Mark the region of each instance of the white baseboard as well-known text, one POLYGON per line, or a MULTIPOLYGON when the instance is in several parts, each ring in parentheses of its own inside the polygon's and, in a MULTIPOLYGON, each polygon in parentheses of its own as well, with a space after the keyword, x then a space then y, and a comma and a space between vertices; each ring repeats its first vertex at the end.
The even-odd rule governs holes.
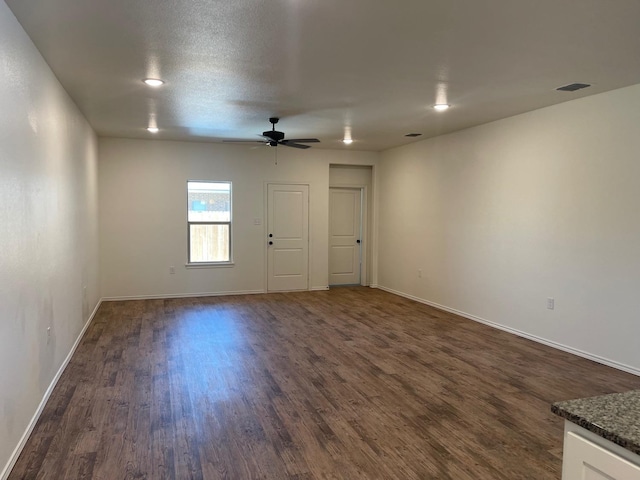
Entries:
POLYGON ((0 480, 6 480, 18 459, 25 445, 37 423, 44 408, 61 376, 67 366, 80 343, 87 329, 91 323, 103 300, 99 300, 90 316, 80 332, 70 351, 52 380, 25 431, 20 440, 0 474, 0 480))
POLYGON ((329 290, 329 286, 328 285, 326 286, 320 286, 312 287, 308 290, 311 291, 324 291, 329 290))
POLYGON ((245 291, 208 292, 196 293, 163 294, 155 295, 122 296, 104 297, 103 296, 102 301, 113 301, 136 300, 159 299, 184 298, 203 297, 219 296, 240 295, 262 294, 267 292, 263 290, 247 290, 245 291))
POLYGON ((393 294, 407 298, 433 307, 489 326, 551 347, 556 349, 570 353, 580 357, 588 359, 598 363, 612 367, 625 372, 640 376, 640 369, 602 357, 550 340, 510 327, 458 310, 408 294, 386 287, 377 285, 374 287, 393 294))

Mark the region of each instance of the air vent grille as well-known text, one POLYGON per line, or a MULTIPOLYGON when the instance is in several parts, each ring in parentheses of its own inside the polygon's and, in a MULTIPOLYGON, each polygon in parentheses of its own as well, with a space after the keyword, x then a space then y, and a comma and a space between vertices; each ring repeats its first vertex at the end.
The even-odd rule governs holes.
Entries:
POLYGON ((558 88, 555 90, 562 91, 566 91, 571 92, 586 88, 591 86, 590 84, 578 83, 572 83, 574 84, 569 84, 558 88))

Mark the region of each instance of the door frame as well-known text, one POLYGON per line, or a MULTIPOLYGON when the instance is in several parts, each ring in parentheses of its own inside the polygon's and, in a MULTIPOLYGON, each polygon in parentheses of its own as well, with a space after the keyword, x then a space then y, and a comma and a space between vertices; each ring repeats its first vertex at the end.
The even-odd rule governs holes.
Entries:
MULTIPOLYGON (((371 285, 370 284, 368 277, 369 242, 370 244, 368 219, 369 215, 369 190, 367 185, 359 184, 352 184, 337 183, 329 185, 329 193, 331 188, 338 188, 361 189, 361 260, 360 285, 365 286, 371 285)), ((328 232, 328 248, 330 241, 330 232, 328 232)), ((327 263, 327 275, 329 266, 327 263)), ((329 223, 331 220, 329 217, 329 223)))
MULTIPOLYGON (((268 263, 269 259, 268 246, 268 214, 269 204, 268 193, 269 185, 299 185, 308 187, 308 212, 308 216, 307 263, 307 291, 312 290, 311 285, 311 261, 310 263, 311 253, 312 224, 310 215, 311 209, 311 182, 287 181, 264 181, 263 184, 263 219, 263 232, 264 272, 264 292, 269 293, 268 283, 269 277, 268 263)), ((286 291, 270 291, 276 293, 281 293, 286 291)), ((306 291, 304 290, 295 290, 298 291, 306 291)))

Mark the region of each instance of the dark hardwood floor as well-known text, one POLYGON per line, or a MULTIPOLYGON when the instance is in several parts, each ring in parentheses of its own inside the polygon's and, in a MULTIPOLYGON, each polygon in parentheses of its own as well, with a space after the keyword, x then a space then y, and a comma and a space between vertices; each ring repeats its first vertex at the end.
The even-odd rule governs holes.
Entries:
POLYGON ((9 479, 26 479, 350 479, 560 479, 563 421, 549 411, 553 401, 640 388, 639 378, 382 291, 365 288, 343 288, 317 292, 104 303, 59 382, 9 479))

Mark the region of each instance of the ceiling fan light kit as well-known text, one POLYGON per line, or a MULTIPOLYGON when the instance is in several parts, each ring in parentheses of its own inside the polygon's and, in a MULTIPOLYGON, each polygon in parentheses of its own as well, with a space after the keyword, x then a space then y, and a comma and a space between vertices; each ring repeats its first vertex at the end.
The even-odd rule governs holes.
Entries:
POLYGON ((306 149, 310 148, 310 145, 303 145, 307 143, 319 143, 320 140, 313 138, 291 139, 285 139, 285 133, 280 131, 275 130, 275 125, 279 122, 279 118, 275 117, 270 117, 269 121, 272 125, 272 129, 265 131, 260 135, 265 138, 262 140, 222 140, 226 143, 262 143, 274 147, 281 145, 301 149, 306 149))

